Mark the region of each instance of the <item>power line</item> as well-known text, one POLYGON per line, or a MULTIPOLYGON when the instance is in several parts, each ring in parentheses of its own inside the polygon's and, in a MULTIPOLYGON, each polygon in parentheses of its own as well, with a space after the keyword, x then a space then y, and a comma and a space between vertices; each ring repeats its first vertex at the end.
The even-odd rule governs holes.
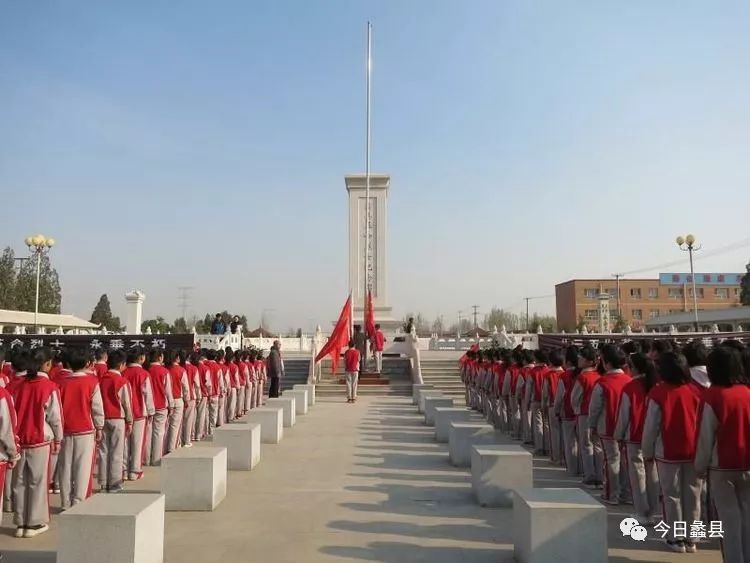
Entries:
MULTIPOLYGON (((704 252, 700 255, 696 255, 695 260, 708 258, 726 253, 745 247, 750 246, 750 238, 730 243, 731 244, 710 251, 704 252)), ((640 273, 654 271, 679 265, 684 264, 684 259, 667 262, 646 268, 642 268, 625 272, 619 274, 621 277, 640 273)))

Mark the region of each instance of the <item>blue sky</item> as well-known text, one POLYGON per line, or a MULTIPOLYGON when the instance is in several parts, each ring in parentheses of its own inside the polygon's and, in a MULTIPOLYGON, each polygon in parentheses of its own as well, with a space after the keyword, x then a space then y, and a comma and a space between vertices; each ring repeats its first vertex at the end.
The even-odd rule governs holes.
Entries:
MULTIPOLYGON (((551 294, 555 283, 574 277, 602 276, 680 259, 673 237, 693 230, 708 251, 748 237, 750 118, 749 38, 750 4, 743 2, 636 1, 632 2, 335 1, 233 2, 0 2, 0 243, 24 251, 22 239, 40 231, 60 241, 52 256, 63 281, 63 310, 86 317, 104 291, 121 314, 124 291, 136 287, 146 292, 145 316, 178 316, 177 286, 193 285, 192 312, 226 309, 246 312, 256 323, 264 307, 276 329, 327 323, 336 316, 348 288, 345 174, 364 169, 364 71, 365 21, 373 21, 373 171, 392 174, 389 207, 389 294, 396 315, 415 310, 452 319, 471 304, 521 307, 522 296, 551 294)), ((741 271, 750 254, 749 246, 697 262, 700 270, 741 271)), ((535 302, 541 312, 555 309, 552 299, 535 302)))

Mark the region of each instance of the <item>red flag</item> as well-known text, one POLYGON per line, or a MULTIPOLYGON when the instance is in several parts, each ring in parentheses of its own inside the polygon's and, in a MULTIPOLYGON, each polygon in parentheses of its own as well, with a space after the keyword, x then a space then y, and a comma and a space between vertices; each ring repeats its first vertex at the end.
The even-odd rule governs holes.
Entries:
POLYGON ((333 331, 328 339, 326 343, 317 355, 314 361, 317 363, 323 358, 330 355, 332 363, 332 374, 336 373, 341 351, 341 349, 347 346, 351 336, 351 322, 352 318, 351 299, 351 294, 350 294, 341 312, 333 331))
POLYGON ((374 310, 371 290, 368 290, 367 304, 365 310, 365 333, 368 338, 373 339, 375 335, 375 325, 374 310))

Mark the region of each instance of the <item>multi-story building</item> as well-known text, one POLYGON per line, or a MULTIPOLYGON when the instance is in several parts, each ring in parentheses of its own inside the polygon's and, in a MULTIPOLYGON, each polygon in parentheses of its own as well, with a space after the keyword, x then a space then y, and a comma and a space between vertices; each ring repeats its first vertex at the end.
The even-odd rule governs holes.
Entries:
MULTIPOLYGON (((658 279, 620 279, 618 297, 618 281, 614 279, 576 279, 555 285, 557 322, 560 330, 573 331, 583 322, 590 331, 598 329, 598 298, 601 293, 608 294, 613 326, 619 313, 623 322, 635 330, 641 329, 647 321, 664 315, 693 311, 693 287, 691 274, 681 273, 661 273, 658 279)), ((698 311, 707 311, 738 306, 741 280, 744 274, 730 273, 695 273, 695 279, 698 311)))

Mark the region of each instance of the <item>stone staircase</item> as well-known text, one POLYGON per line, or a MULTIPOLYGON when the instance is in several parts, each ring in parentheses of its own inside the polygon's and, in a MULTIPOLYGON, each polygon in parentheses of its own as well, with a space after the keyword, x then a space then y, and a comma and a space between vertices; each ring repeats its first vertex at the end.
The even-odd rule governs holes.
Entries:
MULTIPOLYGON (((403 358, 383 358, 383 374, 367 373, 362 375, 358 388, 358 395, 392 396, 411 396, 412 388, 410 360, 403 358)), ((335 375, 331 375, 331 364, 329 359, 321 362, 322 375, 321 380, 316 387, 316 396, 344 396, 346 392, 342 357, 335 375)), ((307 383, 310 361, 310 357, 284 357, 285 376, 281 382, 281 391, 293 389, 294 385, 307 383)), ((268 393, 269 384, 266 384, 264 392, 268 393)), ((370 367, 374 367, 374 363, 370 361, 370 367)))
POLYGON ((422 358, 421 363, 421 369, 423 380, 425 384, 432 384, 436 390, 442 391, 444 395, 453 398, 456 402, 465 403, 465 388, 460 378, 458 361, 454 358, 449 359, 433 358, 422 358))

